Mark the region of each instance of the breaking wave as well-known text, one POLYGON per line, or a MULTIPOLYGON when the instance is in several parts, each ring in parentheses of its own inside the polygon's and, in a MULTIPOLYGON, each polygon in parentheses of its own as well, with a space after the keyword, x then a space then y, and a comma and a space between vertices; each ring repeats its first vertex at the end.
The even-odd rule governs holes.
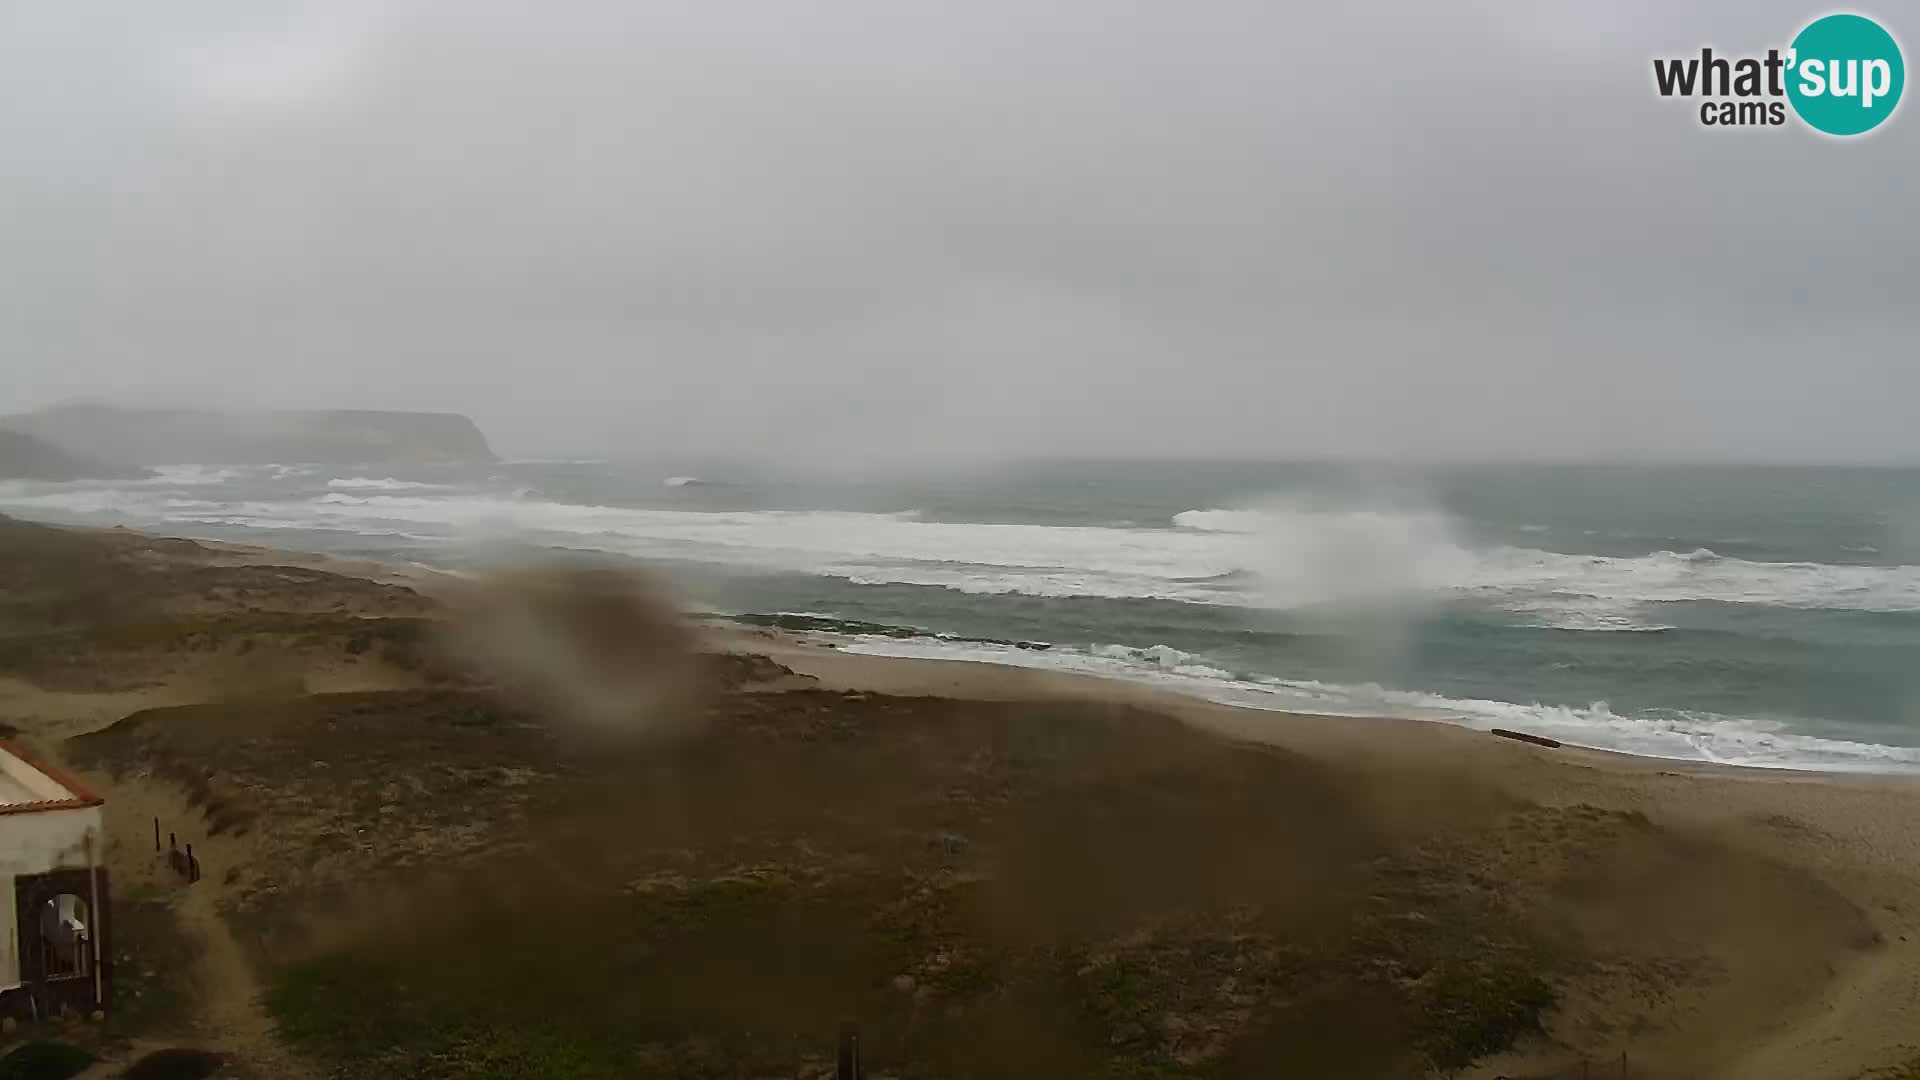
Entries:
POLYGON ((992 645, 947 642, 923 638, 902 639, 858 637, 841 648, 866 654, 968 660, 1065 671, 1142 683, 1210 701, 1268 711, 1445 722, 1483 731, 1498 727, 1529 731, 1572 745, 1651 757, 1754 767, 1873 772, 1920 772, 1920 748, 1891 746, 1794 734, 1779 722, 1701 712, 1661 711, 1622 715, 1602 701, 1580 706, 1453 698, 1424 692, 1230 673, 1168 646, 1137 648, 1112 644, 1034 652, 992 645))
MULTIPOLYGON (((1149 599, 1258 608, 1299 609, 1468 601, 1512 611, 1528 625, 1599 631, 1664 629, 1655 605, 1683 601, 1875 612, 1920 612, 1920 566, 1763 562, 1722 556, 1706 548, 1628 556, 1580 555, 1505 545, 1475 547, 1441 514, 1419 511, 1303 507, 1183 512, 1169 528, 928 521, 915 514, 817 510, 695 511, 552 502, 529 490, 514 495, 414 488, 395 478, 335 478, 325 494, 303 499, 218 501, 197 490, 193 499, 170 498, 149 481, 117 486, 0 484, 0 508, 96 516, 139 524, 197 524, 279 529, 324 529, 465 539, 503 538, 657 558, 834 576, 865 585, 922 585, 978 594, 1149 599)), ((205 488, 229 471, 182 465, 166 469, 167 486, 205 488)))
POLYGON ((1259 511, 1218 509, 1184 511, 1174 515, 1172 521, 1178 527, 1205 531, 1235 533, 1255 533, 1263 531, 1271 525, 1271 516, 1259 511))
MULTIPOLYGON (((395 537, 426 546, 499 539, 700 564, 823 576, 874 588, 922 586, 969 594, 1166 601, 1221 607, 1299 609, 1463 603, 1505 625, 1581 634, 1660 633, 1682 619, 1664 604, 1692 601, 1816 611, 1920 613, 1920 566, 1751 560, 1665 540, 1676 549, 1629 555, 1584 555, 1475 540, 1450 516, 1415 506, 1272 503, 1256 508, 1200 508, 1142 524, 1057 524, 937 520, 935 513, 746 509, 707 511, 562 502, 506 472, 462 485, 429 485, 388 476, 336 476, 326 467, 182 465, 133 482, 0 483, 0 511, 81 522, 163 528, 187 535, 226 528, 324 530, 361 537, 395 537)), ((916 628, 884 624, 800 625, 823 615, 779 615, 796 628, 847 634, 855 648, 1042 665, 1155 683, 1202 697, 1274 710, 1416 717, 1482 727, 1517 727, 1575 743, 1655 756, 1759 765, 1878 769, 1920 767, 1920 751, 1799 735, 1770 721, 1698 712, 1616 713, 1603 702, 1573 706, 1461 699, 1375 686, 1326 684, 1226 669, 1218 661, 1166 645, 1046 646, 1044 642, 928 636, 916 628)), ((897 611, 899 598, 861 591, 849 614, 897 611)), ((1152 613, 1108 632, 1157 636, 1152 613)), ((1033 631, 1074 624, 1028 607, 1033 631)))
POLYGON ((350 477, 330 479, 327 483, 328 488, 339 490, 367 490, 390 491, 413 490, 430 490, 443 487, 443 485, 423 482, 402 480, 390 477, 381 478, 350 477))
POLYGON ((177 464, 152 467, 153 476, 145 482, 153 485, 176 486, 203 486, 225 484, 246 475, 246 470, 238 467, 224 467, 200 464, 177 464))

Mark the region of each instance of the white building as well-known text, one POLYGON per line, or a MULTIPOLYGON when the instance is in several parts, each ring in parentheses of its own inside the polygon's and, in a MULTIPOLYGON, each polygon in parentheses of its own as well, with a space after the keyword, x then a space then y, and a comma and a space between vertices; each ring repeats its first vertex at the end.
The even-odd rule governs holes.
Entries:
POLYGON ((106 1007, 110 991, 109 904, 104 857, 103 800, 61 770, 40 761, 15 744, 0 741, 0 927, 4 927, 4 948, 0 948, 0 1012, 36 1018, 67 1008, 86 1012, 106 1007))

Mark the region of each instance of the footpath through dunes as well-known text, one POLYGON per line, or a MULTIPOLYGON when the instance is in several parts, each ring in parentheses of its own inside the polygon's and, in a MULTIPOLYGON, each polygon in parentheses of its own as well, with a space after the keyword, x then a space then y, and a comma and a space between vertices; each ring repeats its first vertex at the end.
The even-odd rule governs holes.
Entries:
MULTIPOLYGON (((1792 829, 1840 829, 1809 786, 1779 784, 1780 798, 1713 773, 1630 773, 1438 726, 1255 716, 1100 683, 983 667, 845 656, 753 629, 722 635, 734 650, 693 659, 685 722, 624 742, 524 706, 436 647, 444 609, 416 592, 313 570, 223 566, 201 545, 0 522, 0 542, 41 569, 6 580, 0 650, 35 709, 0 718, 48 739, 152 695, 61 748, 106 793, 124 962, 142 996, 111 1037, 209 1044, 255 1075, 446 1077, 815 1076, 827 1070, 837 1023, 857 1017, 874 1074, 918 1076, 1547 1076, 1627 1055, 1636 1076, 1846 1079, 1909 1054, 1873 1022, 1877 987, 1914 970, 1888 902, 1920 911, 1920 892, 1835 831, 1803 843, 1792 829), (153 872, 151 817, 196 837, 207 879, 186 887, 153 872), (1781 809, 1778 820, 1713 818, 1666 789, 1781 809), (284 673, 234 694, 227 679, 250 666, 284 673), (1287 747, 1245 742, 1281 722, 1287 747)), ((1912 790, 1823 781, 1820 792, 1867 792, 1888 821, 1915 821, 1912 790)))

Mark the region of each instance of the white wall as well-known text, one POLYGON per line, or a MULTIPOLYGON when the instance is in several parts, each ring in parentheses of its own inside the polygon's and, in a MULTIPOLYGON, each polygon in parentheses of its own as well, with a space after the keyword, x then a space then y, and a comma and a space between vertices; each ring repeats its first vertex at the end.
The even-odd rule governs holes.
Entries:
MULTIPOLYGON (((0 814, 0 936, 6 944, 0 950, 0 991, 20 985, 20 947, 13 877, 63 868, 85 868, 89 865, 86 846, 89 835, 93 837, 94 859, 102 858, 102 823, 100 807, 0 814)), ((91 907, 92 897, 85 897, 91 907)))
POLYGON ((11 753, 0 751, 0 772, 29 793, 34 801, 63 801, 75 797, 64 786, 11 753))

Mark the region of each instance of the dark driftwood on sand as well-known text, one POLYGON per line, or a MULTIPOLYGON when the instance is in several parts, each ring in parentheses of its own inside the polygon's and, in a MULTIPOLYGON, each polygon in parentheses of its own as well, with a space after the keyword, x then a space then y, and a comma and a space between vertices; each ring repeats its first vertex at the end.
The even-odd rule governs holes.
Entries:
POLYGON ((1490 734, 1550 748, 1558 748, 1562 745, 1559 741, 1536 735, 1507 729, 1493 728, 1490 734))

